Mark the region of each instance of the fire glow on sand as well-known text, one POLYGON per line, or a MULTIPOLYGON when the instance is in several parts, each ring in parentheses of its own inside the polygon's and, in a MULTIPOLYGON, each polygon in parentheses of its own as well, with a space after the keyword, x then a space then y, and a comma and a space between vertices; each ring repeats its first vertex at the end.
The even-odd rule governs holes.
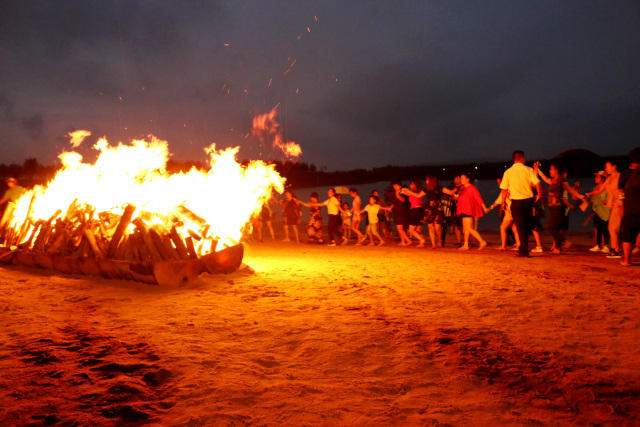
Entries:
MULTIPOLYGON (((246 166, 235 160, 239 147, 217 150, 214 143, 205 149, 208 156, 208 170, 193 168, 187 172, 169 173, 166 168, 169 156, 168 143, 153 136, 126 144, 110 145, 106 139, 101 139, 92 147, 99 153, 94 163, 85 162, 82 155, 75 151, 62 152, 59 157, 63 166, 48 184, 32 188, 7 209, 0 223, 0 243, 4 251, 0 256, 1 261, 53 269, 65 272, 77 272, 156 283, 179 284, 195 278, 202 272, 225 272, 239 268, 244 249, 239 243, 244 227, 274 191, 282 193, 285 181, 271 165, 261 161, 250 161, 246 166)), ((72 147, 78 147, 91 132, 78 131, 68 134, 72 147)))

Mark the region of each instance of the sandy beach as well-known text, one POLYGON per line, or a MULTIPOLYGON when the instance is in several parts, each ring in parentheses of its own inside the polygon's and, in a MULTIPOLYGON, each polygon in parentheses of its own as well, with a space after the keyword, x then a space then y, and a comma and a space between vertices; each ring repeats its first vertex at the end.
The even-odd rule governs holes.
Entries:
POLYGON ((167 288, 126 281, 113 281, 89 277, 55 275, 39 270, 0 266, 0 425, 118 425, 122 423, 187 426, 216 425, 639 425, 640 414, 640 267, 621 267, 617 261, 588 253, 584 242, 567 255, 520 259, 495 249, 496 235, 492 236, 493 249, 463 253, 452 248, 441 250, 409 248, 332 247, 276 242, 249 245, 245 261, 248 267, 227 276, 204 275, 187 288, 167 288))

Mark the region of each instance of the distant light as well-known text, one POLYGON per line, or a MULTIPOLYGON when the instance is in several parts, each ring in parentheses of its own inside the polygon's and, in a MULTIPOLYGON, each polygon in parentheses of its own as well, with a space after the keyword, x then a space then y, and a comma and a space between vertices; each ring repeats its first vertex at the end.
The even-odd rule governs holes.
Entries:
POLYGON ((478 170, 478 166, 475 166, 475 170, 478 170))
POLYGON ((447 168, 443 168, 443 171, 447 170, 445 169, 447 168))

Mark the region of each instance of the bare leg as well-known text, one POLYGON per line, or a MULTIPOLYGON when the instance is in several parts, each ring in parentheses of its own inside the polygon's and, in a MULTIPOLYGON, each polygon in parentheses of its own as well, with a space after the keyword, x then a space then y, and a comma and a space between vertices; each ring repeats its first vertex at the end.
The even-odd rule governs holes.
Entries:
MULTIPOLYGON (((511 227, 513 232, 517 247, 519 247, 521 243, 520 240, 515 223, 512 223, 511 227)), ((539 236, 538 237, 539 239, 539 236)))
POLYGON ((499 228, 500 233, 501 243, 500 249, 503 250, 507 249, 506 248, 507 236, 507 230, 510 225, 511 225, 510 222, 506 216, 505 216, 502 221, 499 228))
POLYGON ((267 225, 271 236, 272 240, 275 240, 275 235, 273 227, 271 221, 267 221, 267 225))
POLYGON ((475 221, 474 223, 474 218, 469 217, 465 217, 463 220, 463 227, 465 240, 463 248, 468 249, 469 247, 469 235, 473 236, 480 244, 480 250, 486 246, 486 242, 474 227, 475 221))
POLYGON ((286 225, 284 227, 285 235, 285 239, 283 240, 287 242, 290 241, 289 231, 289 227, 290 226, 286 225))
POLYGON ((431 242, 432 248, 436 248, 435 231, 435 224, 427 224, 429 236, 431 242))
POLYGON ((297 225, 293 225, 292 228, 294 232, 296 240, 296 243, 300 243, 299 238, 298 230, 298 226, 297 225))
POLYGON ((385 242, 386 241, 382 238, 377 230, 374 230, 373 233, 374 236, 378 238, 379 242, 378 246, 382 246, 385 242))
POLYGON ((409 233, 412 237, 416 238, 419 242, 419 247, 423 247, 425 242, 425 240, 417 230, 418 226, 410 225, 409 228, 409 233))
POLYGON ((631 265, 631 261, 632 243, 630 242, 623 242, 623 259, 621 262, 622 265, 627 266, 631 265))
POLYGON ((469 239, 470 231, 469 233, 470 227, 471 229, 473 225, 472 218, 464 217, 463 219, 462 217, 463 233, 463 245, 458 249, 464 250, 468 250, 469 248, 469 239))
MULTIPOLYGON (((536 230, 532 230, 532 233, 536 242, 536 247, 538 248, 542 248, 541 237, 540 233, 536 230)), ((528 235, 526 238, 528 239, 528 235)))
POLYGON ((399 243, 403 246, 411 245, 411 241, 407 235, 404 229, 404 226, 400 225, 397 225, 396 227, 399 235, 401 239, 401 243, 399 243))
POLYGON ((436 247, 441 247, 442 245, 442 224, 436 223, 434 226, 436 237, 436 247))
POLYGON ((611 248, 616 251, 620 252, 619 234, 622 215, 622 207, 614 206, 611 211, 609 222, 609 228, 611 248))
POLYGON ((352 224, 351 231, 352 229, 355 233, 357 237, 358 241, 362 241, 364 237, 364 235, 359 231, 360 223, 361 225, 361 220, 359 219, 354 219, 352 220, 352 224))

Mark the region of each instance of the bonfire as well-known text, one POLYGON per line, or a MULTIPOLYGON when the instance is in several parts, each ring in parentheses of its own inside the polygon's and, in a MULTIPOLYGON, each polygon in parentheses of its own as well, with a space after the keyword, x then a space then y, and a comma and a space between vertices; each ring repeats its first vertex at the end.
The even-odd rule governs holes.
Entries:
MULTIPOLYGON (((243 165, 236 160, 238 147, 218 151, 213 144, 205 150, 209 158, 207 170, 196 169, 172 174, 167 172, 168 142, 151 137, 111 146, 106 139, 100 139, 93 147, 98 153, 95 163, 85 162, 83 156, 76 151, 63 152, 59 157, 63 166, 50 182, 27 191, 16 203, 8 206, 0 224, 0 261, 55 270, 66 273, 80 273, 163 284, 180 284, 189 282, 203 272, 228 273, 240 267, 243 256, 243 246, 239 243, 245 227, 274 191, 283 193, 284 180, 272 165, 256 160, 243 165)), ((74 150, 91 133, 79 130, 69 135, 74 150)))

